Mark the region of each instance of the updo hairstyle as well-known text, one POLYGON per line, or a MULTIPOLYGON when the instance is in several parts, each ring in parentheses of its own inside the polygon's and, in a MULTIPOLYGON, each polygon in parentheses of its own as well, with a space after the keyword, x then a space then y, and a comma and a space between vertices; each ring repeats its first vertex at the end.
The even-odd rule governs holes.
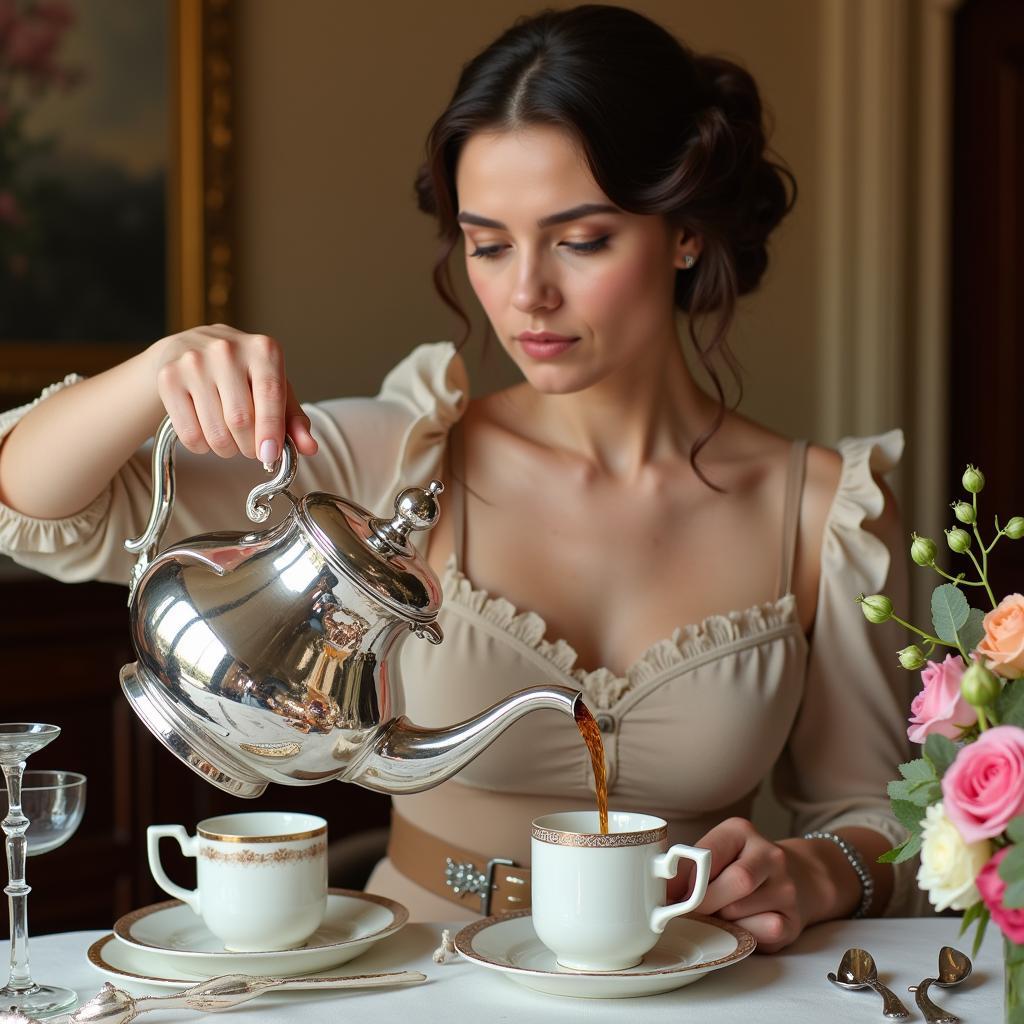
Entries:
POLYGON ((767 266, 767 238, 796 199, 794 176, 767 152, 760 96, 751 74, 730 60, 695 54, 660 26, 637 12, 621 7, 589 4, 520 19, 463 68, 450 103, 429 131, 425 160, 415 181, 419 209, 438 218, 441 245, 432 275, 440 297, 461 318, 467 338, 471 322, 455 296, 449 259, 460 238, 455 172, 462 147, 472 134, 546 124, 564 130, 579 146, 597 184, 615 205, 629 213, 664 216, 670 225, 703 237, 703 251, 694 269, 676 271, 675 305, 689 316, 689 335, 716 391, 719 409, 711 426, 694 444, 689 459, 703 480, 694 458, 725 418, 726 395, 715 366, 716 354, 724 361, 742 394, 739 367, 726 339, 738 297, 756 288, 767 266), (706 338, 702 325, 710 317, 706 338))

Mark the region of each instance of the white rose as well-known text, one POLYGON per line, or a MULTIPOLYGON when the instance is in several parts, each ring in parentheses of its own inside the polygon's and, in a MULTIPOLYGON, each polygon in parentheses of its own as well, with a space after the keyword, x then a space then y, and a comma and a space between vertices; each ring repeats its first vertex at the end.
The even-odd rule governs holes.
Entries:
POLYGON ((967 844, 946 815, 941 801, 928 807, 922 833, 921 861, 917 876, 920 887, 928 892, 930 901, 938 912, 947 909, 963 910, 982 899, 975 885, 975 877, 991 857, 991 843, 987 840, 967 844))

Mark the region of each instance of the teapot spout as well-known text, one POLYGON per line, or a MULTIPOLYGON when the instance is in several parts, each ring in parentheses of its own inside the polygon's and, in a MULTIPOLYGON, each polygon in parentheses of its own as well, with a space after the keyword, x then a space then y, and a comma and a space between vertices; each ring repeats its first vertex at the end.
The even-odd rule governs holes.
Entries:
POLYGON ((361 763, 357 775, 345 778, 368 789, 389 793, 415 793, 431 788, 451 777, 486 748, 510 725, 529 712, 547 708, 558 710, 573 718, 582 698, 582 692, 565 686, 552 685, 533 687, 518 691, 474 717, 448 728, 433 729, 416 726, 402 716, 388 728, 366 760, 361 763))

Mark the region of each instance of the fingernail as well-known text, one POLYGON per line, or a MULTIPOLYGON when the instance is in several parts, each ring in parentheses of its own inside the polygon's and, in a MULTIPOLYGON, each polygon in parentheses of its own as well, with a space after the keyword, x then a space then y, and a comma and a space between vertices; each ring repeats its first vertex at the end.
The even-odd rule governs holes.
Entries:
POLYGON ((272 439, 266 439, 261 443, 259 451, 259 457, 265 468, 269 470, 278 457, 278 444, 272 439))

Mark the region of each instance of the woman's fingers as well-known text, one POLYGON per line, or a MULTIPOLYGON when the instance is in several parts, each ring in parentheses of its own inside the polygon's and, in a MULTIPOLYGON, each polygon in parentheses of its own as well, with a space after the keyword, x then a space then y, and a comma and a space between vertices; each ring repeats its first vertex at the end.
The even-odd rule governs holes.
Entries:
POLYGON ((778 952, 797 938, 799 934, 799 928, 782 914, 775 912, 764 912, 740 919, 734 922, 753 934, 758 944, 758 952, 767 953, 778 952))
POLYGON ((710 883, 706 894, 698 909, 700 913, 715 914, 730 906, 746 899, 759 890, 769 878, 770 871, 765 859, 748 856, 728 866, 710 883))
POLYGON ((300 406, 287 379, 282 348, 272 337, 244 333, 225 325, 202 326, 165 340, 169 355, 158 376, 158 391, 183 445, 198 455, 210 450, 225 458, 241 453, 271 464, 279 457, 286 432, 292 437, 298 451, 306 455, 316 454, 317 444, 310 431, 310 422, 300 406))
POLYGON ((249 376, 255 412, 254 450, 258 458, 267 465, 272 464, 280 455, 286 429, 286 415, 290 389, 286 378, 283 354, 274 339, 257 334, 250 339, 252 357, 249 369, 249 376))
POLYGON ((182 379, 181 367, 175 362, 167 364, 161 368, 157 376, 158 393, 171 421, 180 442, 184 447, 195 454, 205 454, 210 450, 208 446, 194 406, 192 398, 182 379))
POLYGON ((295 444, 297 449, 301 454, 309 456, 315 455, 318 450, 318 443, 311 433, 311 421, 303 410, 294 393, 289 382, 287 388, 287 407, 285 416, 287 432, 295 444))

